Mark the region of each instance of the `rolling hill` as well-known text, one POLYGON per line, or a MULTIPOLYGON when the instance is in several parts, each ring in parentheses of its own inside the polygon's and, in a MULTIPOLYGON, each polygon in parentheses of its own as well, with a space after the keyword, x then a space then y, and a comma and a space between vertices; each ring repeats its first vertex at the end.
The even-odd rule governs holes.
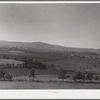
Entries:
POLYGON ((78 52, 93 53, 100 54, 100 50, 99 49, 85 48, 76 48, 66 47, 57 45, 47 44, 49 43, 37 42, 14 42, 4 41, 0 41, 0 50, 2 50, 2 51, 7 49, 8 50, 28 50, 38 52, 58 52, 56 51, 61 52, 78 52))

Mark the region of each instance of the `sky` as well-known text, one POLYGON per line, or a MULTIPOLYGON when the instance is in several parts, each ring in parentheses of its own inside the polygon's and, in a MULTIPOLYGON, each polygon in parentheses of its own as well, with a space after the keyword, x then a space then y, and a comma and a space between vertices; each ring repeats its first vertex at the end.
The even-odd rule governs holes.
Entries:
POLYGON ((11 41, 30 42, 44 42, 52 44, 64 46, 69 47, 89 48, 100 48, 100 4, 0 4, 0 40, 11 41))

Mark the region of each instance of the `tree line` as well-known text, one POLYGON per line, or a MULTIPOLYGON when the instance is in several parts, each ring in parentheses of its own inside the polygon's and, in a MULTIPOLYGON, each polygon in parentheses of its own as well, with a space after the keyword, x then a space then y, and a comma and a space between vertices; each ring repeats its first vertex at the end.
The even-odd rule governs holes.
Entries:
POLYGON ((62 79, 63 82, 64 80, 69 78, 69 79, 73 78, 71 79, 75 81, 73 82, 79 81, 86 82, 84 81, 88 80, 92 82, 93 79, 97 81, 99 80, 99 77, 97 76, 93 76, 96 74, 94 73, 88 73, 90 72, 86 73, 84 73, 77 71, 79 72, 75 73, 74 74, 71 78, 71 75, 67 75, 67 71, 63 69, 60 69, 60 71, 58 75, 59 80, 60 79, 62 79))

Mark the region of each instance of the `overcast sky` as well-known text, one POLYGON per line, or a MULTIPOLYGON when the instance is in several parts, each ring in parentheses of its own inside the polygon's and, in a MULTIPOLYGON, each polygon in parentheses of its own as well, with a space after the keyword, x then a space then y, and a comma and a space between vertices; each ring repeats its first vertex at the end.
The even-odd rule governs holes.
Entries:
POLYGON ((39 41, 48 43, 53 44, 65 46, 70 47, 92 48, 100 48, 100 4, 0 4, 0 40, 13 41, 31 42, 35 42, 39 41))

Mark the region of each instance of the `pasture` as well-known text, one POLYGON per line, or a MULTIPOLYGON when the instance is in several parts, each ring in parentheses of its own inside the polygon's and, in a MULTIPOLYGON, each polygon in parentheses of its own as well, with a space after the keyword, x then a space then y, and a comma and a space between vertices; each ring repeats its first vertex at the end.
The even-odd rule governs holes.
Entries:
POLYGON ((5 81, 0 81, 0 89, 100 89, 100 84, 90 83, 92 84, 86 83, 75 83, 77 84, 73 83, 61 82, 41 82, 43 81, 39 82, 25 81, 20 82, 16 81, 8 82, 10 81, 4 82, 5 81))
POLYGON ((23 62, 22 61, 18 61, 11 59, 0 59, 0 65, 5 64, 3 65, 10 64, 14 64, 14 66, 19 65, 17 64, 22 64, 23 62))

